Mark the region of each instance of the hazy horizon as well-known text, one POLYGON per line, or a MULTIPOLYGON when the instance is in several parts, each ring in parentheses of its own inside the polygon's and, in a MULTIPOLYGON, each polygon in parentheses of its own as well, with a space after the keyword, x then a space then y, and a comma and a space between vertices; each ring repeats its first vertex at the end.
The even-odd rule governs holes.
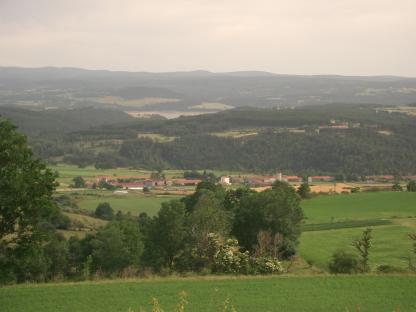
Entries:
POLYGON ((85 1, 44 0, 19 2, 8 0, 0 0, 0 58, 2 66, 25 67, 70 67, 101 70, 140 72, 166 72, 204 70, 212 72, 263 71, 279 74, 314 75, 387 76, 416 77, 416 64, 411 61, 416 52, 416 41, 413 36, 416 31, 416 20, 413 15, 416 10, 416 2, 409 0, 365 0, 311 1, 307 0, 281 1, 261 0, 254 2, 246 0, 215 1, 197 0, 156 0, 151 2, 127 0, 85 1))

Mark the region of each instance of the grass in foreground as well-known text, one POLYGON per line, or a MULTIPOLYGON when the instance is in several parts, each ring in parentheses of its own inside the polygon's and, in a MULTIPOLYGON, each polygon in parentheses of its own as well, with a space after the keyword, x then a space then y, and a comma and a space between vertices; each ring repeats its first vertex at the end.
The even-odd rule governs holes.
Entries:
POLYGON ((416 311, 416 303, 414 296, 416 289, 416 276, 320 276, 318 277, 275 277, 239 278, 175 279, 145 280, 70 284, 50 284, 35 286, 14 286, 0 289, 0 303, 1 311, 13 312, 28 311, 37 312, 82 311, 118 311, 127 312, 129 308, 138 311, 140 307, 149 310, 150 299, 156 297, 166 312, 174 311, 181 291, 188 293, 188 304, 185 311, 222 311, 217 308, 226 298, 230 298, 237 311, 283 311, 288 312, 355 311, 358 305, 362 312, 368 311, 391 312, 399 308, 401 312, 416 311))

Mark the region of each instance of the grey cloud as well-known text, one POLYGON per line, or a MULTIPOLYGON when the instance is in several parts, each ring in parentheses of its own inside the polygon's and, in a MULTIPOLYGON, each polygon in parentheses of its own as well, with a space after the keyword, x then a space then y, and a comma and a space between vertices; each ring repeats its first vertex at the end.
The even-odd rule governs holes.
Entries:
POLYGON ((39 66, 52 65, 131 70, 162 71, 205 69, 216 71, 247 70, 264 70, 282 73, 311 74, 390 74, 416 76, 416 64, 411 60, 416 53, 416 19, 412 16, 416 10, 416 2, 412 0, 294 0, 290 1, 274 0, 210 0, 155 0, 151 1, 131 0, 30 0, 22 1, 0 0, 0 65, 39 66))

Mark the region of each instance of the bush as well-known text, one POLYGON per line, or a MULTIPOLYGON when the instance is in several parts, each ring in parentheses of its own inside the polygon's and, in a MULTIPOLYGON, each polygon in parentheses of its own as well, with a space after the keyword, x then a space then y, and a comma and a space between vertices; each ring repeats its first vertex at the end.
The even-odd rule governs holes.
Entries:
POLYGON ((394 183, 396 184, 393 184, 392 189, 392 191, 396 191, 398 192, 403 191, 403 190, 402 186, 398 183, 394 183))
POLYGON ((97 207, 95 211, 95 216, 102 219, 107 220, 112 220, 114 216, 114 212, 109 203, 105 202, 104 203, 100 203, 97 207))
POLYGON ((71 186, 74 188, 84 188, 85 186, 85 180, 80 176, 76 176, 78 177, 74 177, 72 181, 74 183, 71 186))
POLYGON ((356 273, 358 268, 358 261, 355 255, 345 252, 347 251, 341 250, 337 250, 332 256, 332 258, 329 264, 329 269, 331 273, 340 274, 349 274, 356 273))
POLYGON ((416 192, 416 181, 410 181, 407 185, 407 191, 412 192, 416 192))

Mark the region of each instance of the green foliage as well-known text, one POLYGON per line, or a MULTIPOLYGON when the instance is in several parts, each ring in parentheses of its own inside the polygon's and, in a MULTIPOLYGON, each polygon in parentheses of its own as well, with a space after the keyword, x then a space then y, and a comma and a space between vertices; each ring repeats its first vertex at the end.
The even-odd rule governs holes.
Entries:
POLYGON ((55 267, 59 260, 47 252, 51 250, 51 242, 45 246, 44 242, 54 238, 55 227, 63 228, 68 226, 68 219, 63 216, 52 197, 53 192, 56 186, 55 179, 55 174, 39 161, 34 159, 24 136, 17 133, 14 126, 8 122, 0 119, 0 249, 0 263, 2 267, 0 271, 0 283, 31 281, 45 281, 55 273, 55 267))
POLYGON ((363 231, 361 238, 353 241, 353 245, 356 249, 360 255, 360 259, 358 268, 360 272, 365 273, 369 272, 370 270, 369 263, 368 265, 369 259, 369 251, 372 245, 372 234, 371 236, 372 228, 368 228, 363 231))
POLYGON ((216 198, 214 192, 208 191, 202 194, 198 199, 192 211, 189 215, 188 221, 190 226, 190 233, 192 238, 198 243, 202 242, 208 233, 217 233, 225 237, 229 236, 230 228, 231 216, 222 206, 220 201, 216 198))
POLYGON ((249 256, 248 252, 241 252, 240 247, 237 240, 233 239, 222 239, 220 235, 213 233, 209 233, 207 236, 208 239, 205 257, 211 262, 211 268, 213 272, 224 273, 242 273, 247 272, 249 264, 249 256))
POLYGON ((115 187, 104 180, 102 180, 98 183, 97 187, 101 189, 112 190, 116 189, 115 188, 115 187))
POLYGON ((287 258, 295 253, 295 249, 300 233, 300 223, 303 217, 302 209, 299 207, 300 199, 294 189, 284 184, 275 185, 274 189, 258 193, 253 193, 243 197, 238 206, 234 208, 235 215, 233 225, 232 234, 234 234, 240 243, 246 250, 253 251, 257 242, 257 234, 262 230, 270 230, 273 236, 277 233, 283 235, 283 243, 281 247, 280 254, 283 258, 287 258))
POLYGON ((410 181, 407 185, 407 191, 410 192, 416 192, 416 181, 410 181))
POLYGON ((105 202, 104 203, 100 203, 97 207, 95 211, 95 216, 102 219, 107 220, 112 220, 114 217, 114 211, 110 205, 109 203, 105 202))
POLYGON ((311 191, 308 183, 302 183, 298 189, 297 192, 299 196, 303 199, 305 199, 310 198, 311 194, 311 191))
POLYGON ((162 203, 162 206, 156 217, 154 217, 149 225, 146 242, 144 258, 147 264, 158 270, 163 267, 174 268, 175 260, 184 246, 187 235, 186 230, 186 213, 184 204, 177 200, 173 200, 166 203, 162 203))
POLYGON ((85 186, 85 181, 82 176, 78 176, 73 178, 73 182, 72 187, 77 188, 84 188, 85 186))
POLYGON ((217 178, 213 172, 208 172, 205 170, 201 173, 195 170, 191 170, 193 171, 184 171, 183 175, 185 179, 201 179, 201 180, 214 182, 218 179, 217 178))
POLYGON ((349 274, 357 272, 358 268, 358 261, 355 255, 349 253, 343 250, 337 250, 332 256, 332 258, 328 266, 331 273, 340 274, 349 274))
POLYGON ((123 221, 114 221, 99 230, 95 236, 87 239, 88 245, 91 250, 92 262, 95 269, 110 273, 115 272, 119 272, 123 269, 129 266, 139 267, 141 257, 144 248, 142 236, 137 222, 129 220, 125 220, 123 221))
POLYGON ((19 238, 23 236, 32 236, 33 232, 41 221, 46 220, 57 210, 51 197, 56 185, 54 180, 56 176, 39 161, 33 159, 31 151, 27 145, 26 138, 15 131, 15 127, 8 122, 0 120, 0 217, 0 240, 11 234, 15 235, 19 238))
POLYGON ((392 191, 396 191, 399 192, 403 191, 403 187, 398 183, 396 183, 392 185, 392 191))

